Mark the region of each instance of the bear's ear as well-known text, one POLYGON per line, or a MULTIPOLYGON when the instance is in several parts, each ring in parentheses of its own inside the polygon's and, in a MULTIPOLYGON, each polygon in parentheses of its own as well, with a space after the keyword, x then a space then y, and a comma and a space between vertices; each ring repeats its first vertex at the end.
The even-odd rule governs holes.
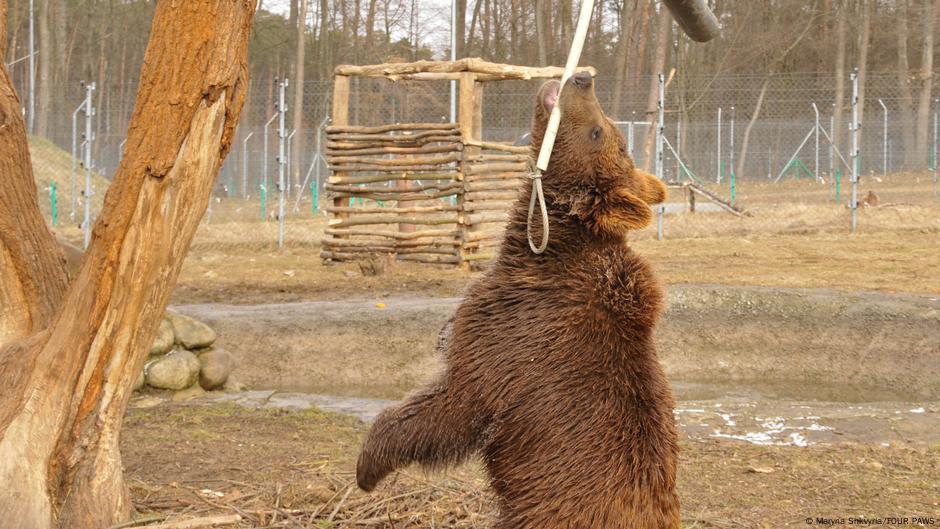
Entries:
POLYGON ((646 202, 623 187, 616 187, 605 193, 593 194, 591 199, 578 201, 573 204, 572 212, 580 217, 595 235, 602 237, 619 237, 624 235, 626 231, 641 229, 650 224, 652 220, 652 211, 646 202))

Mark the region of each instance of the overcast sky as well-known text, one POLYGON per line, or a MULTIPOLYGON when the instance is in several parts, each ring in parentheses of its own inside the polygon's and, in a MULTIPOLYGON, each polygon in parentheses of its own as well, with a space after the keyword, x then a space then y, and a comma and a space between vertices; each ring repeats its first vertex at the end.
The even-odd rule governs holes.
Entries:
MULTIPOLYGON (((420 44, 428 46, 434 51, 436 58, 443 59, 449 58, 444 56, 450 48, 450 20, 451 0, 418 0, 419 20, 419 36, 420 44)), ((285 17, 289 16, 290 0, 262 0, 261 8, 270 12, 280 14, 285 17)), ((393 39, 403 38, 407 37, 407 30, 399 34, 392 34, 393 39)), ((308 6, 308 21, 312 18, 313 12, 308 6)), ((312 4, 314 0, 308 0, 308 5, 312 4)))

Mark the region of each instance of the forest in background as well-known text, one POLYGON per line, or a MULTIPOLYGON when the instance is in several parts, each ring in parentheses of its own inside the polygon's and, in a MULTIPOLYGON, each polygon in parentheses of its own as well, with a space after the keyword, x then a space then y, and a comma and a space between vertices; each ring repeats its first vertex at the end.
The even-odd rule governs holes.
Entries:
MULTIPOLYGON (((866 101, 866 89, 892 108, 892 140, 900 146, 894 167, 923 168, 931 154, 931 122, 936 90, 933 75, 935 21, 940 13, 940 0, 710 0, 722 25, 722 37, 708 44, 696 44, 680 33, 658 2, 650 0, 598 0, 582 61, 599 69, 599 95, 612 117, 643 120, 655 105, 655 75, 661 72, 671 77, 668 99, 672 120, 689 124, 676 137, 680 151, 695 150, 695 144, 715 140, 696 133, 695 123, 713 123, 717 106, 736 106, 739 129, 735 164, 741 168, 758 164, 748 158, 764 152, 779 159, 792 141, 788 136, 774 155, 771 147, 748 145, 763 121, 807 116, 810 101, 819 101, 836 141, 844 150, 851 92, 848 77, 853 68, 859 68, 861 123, 881 110, 876 101, 866 101)), ((280 0, 263 0, 254 24, 250 47, 252 92, 241 128, 247 131, 263 126, 276 97, 273 78, 291 78, 291 105, 304 111, 293 113, 294 151, 305 157, 317 126, 328 107, 331 72, 337 63, 361 64, 449 58, 448 3, 428 0, 280 0)), ((65 147, 71 142, 71 114, 82 98, 81 80, 96 82, 97 124, 100 157, 116 150, 132 111, 137 80, 156 2, 145 0, 34 0, 37 59, 33 132, 65 147)), ((457 56, 526 65, 564 64, 579 4, 570 0, 457 0, 457 56)), ((396 119, 431 119, 414 113, 425 103, 435 109, 426 113, 438 120, 446 87, 418 87, 404 83, 398 89, 364 86, 355 117, 363 123, 388 121, 388 110, 398 105, 396 119)), ((505 117, 505 139, 526 126, 533 87, 512 83, 488 93, 485 112, 499 136, 499 118, 505 117)), ((27 96, 29 0, 9 0, 7 64, 25 106, 27 96)))

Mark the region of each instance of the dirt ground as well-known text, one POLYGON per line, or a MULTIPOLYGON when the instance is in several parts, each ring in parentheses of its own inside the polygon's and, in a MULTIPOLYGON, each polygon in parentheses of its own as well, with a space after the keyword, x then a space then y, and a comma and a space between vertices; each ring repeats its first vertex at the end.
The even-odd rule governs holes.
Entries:
MULTIPOLYGON (((218 404, 210 406, 170 405, 130 411, 121 444, 133 500, 140 517, 163 518, 239 513, 244 519, 238 527, 331 528, 488 527, 495 512, 479 464, 469 464, 451 473, 427 475, 415 469, 397 474, 368 496, 354 487, 354 458, 366 426, 352 418, 318 411, 257 410, 218 404)), ((940 522, 940 445, 893 443, 862 445, 853 443, 821 444, 807 447, 759 446, 737 441, 683 439, 679 475, 683 528, 768 528, 806 526, 806 518, 824 518, 933 517, 933 522, 897 524, 906 527, 929 527, 940 522)))

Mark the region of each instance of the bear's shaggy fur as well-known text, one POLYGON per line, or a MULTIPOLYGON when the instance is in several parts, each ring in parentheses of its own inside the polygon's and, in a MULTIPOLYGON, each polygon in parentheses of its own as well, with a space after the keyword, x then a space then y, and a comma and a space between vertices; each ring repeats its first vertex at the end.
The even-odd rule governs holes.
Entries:
MULTIPOLYGON (((442 337, 447 369, 436 384, 379 416, 364 442, 358 461, 358 485, 368 492, 391 471, 414 462, 438 468, 459 463, 476 452, 482 455, 499 502, 498 529, 678 529, 679 504, 675 489, 677 437, 673 414, 674 400, 653 346, 653 330, 662 309, 663 293, 648 264, 625 245, 625 233, 651 222, 650 205, 665 200, 665 189, 657 178, 636 169, 626 153, 623 136, 599 108, 590 74, 577 74, 558 98, 559 82, 550 80, 539 90, 532 132, 534 153, 538 151, 552 105, 560 103, 563 117, 551 161, 543 179, 550 220, 549 248, 541 255, 531 253, 525 236, 529 189, 523 191, 512 213, 498 259, 482 279, 473 284, 442 337)), ((535 226, 532 240, 539 241, 541 227, 535 226)))

